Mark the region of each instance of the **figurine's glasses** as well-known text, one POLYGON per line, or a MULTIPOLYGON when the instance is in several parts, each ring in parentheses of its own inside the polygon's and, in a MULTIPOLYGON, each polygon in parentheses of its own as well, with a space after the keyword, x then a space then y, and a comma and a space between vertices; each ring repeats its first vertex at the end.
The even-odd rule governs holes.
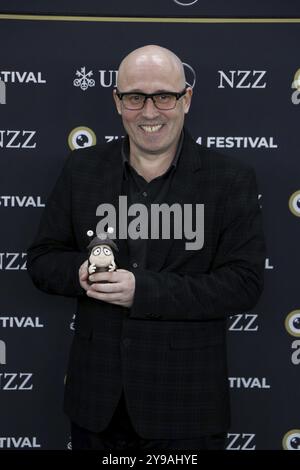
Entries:
POLYGON ((98 256, 102 253, 101 252, 105 255, 108 256, 112 254, 112 250, 108 247, 98 247, 100 246, 96 247, 93 251, 93 255, 98 256))

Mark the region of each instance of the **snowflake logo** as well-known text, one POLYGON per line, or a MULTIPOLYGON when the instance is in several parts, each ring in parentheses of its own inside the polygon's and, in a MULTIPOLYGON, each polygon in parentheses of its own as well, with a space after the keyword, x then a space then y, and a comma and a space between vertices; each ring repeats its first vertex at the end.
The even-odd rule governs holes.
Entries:
POLYGON ((79 87, 84 91, 88 89, 88 87, 92 87, 95 86, 95 80, 90 78, 93 74, 92 70, 87 73, 86 74, 86 69, 85 67, 81 67, 80 71, 76 70, 76 76, 79 78, 74 79, 73 84, 74 86, 79 87))

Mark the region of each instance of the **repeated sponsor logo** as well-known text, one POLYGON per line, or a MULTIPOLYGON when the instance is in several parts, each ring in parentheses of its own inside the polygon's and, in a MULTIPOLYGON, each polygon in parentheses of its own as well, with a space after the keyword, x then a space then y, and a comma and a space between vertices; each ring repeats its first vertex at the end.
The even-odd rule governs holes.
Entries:
POLYGON ((256 448, 256 441, 255 443, 256 434, 252 433, 228 433, 227 436, 227 443, 226 450, 255 450, 256 448))
POLYGON ((8 449, 21 448, 19 449, 26 448, 41 448, 41 446, 38 441, 38 437, 25 437, 21 436, 23 437, 0 437, 0 449, 8 449))
POLYGON ((5 82, 3 82, 0 78, 0 104, 6 104, 6 86, 5 82))
POLYGON ((44 325, 41 321, 40 317, 36 316, 19 316, 3 315, 3 313, 0 317, 0 327, 3 328, 42 328, 45 326, 44 325))
POLYGON ((79 126, 75 128, 69 133, 68 140, 68 144, 71 150, 73 150, 87 147, 95 145, 97 141, 96 135, 93 130, 87 127, 83 126, 79 126))
POLYGON ((294 105, 299 105, 300 103, 300 67, 296 72, 291 86, 294 91, 293 91, 291 96, 291 100, 294 105))
POLYGON ((4 373, 0 373, 0 391, 29 391, 33 390, 33 373, 23 372, 6 372, 4 373))
POLYGON ((73 81, 73 85, 83 91, 89 90, 87 89, 94 87, 98 82, 100 86, 105 88, 116 87, 117 78, 118 70, 107 70, 103 69, 98 71, 98 78, 99 82, 95 80, 96 76, 93 70, 88 70, 84 65, 78 70, 76 70, 76 77, 73 81))
POLYGON ((265 89, 267 85, 266 78, 267 70, 230 70, 226 71, 222 70, 218 70, 219 80, 217 88, 222 89, 226 88, 237 89, 265 89))
MULTIPOLYGON (((82 91, 86 91, 90 88, 92 88, 98 85, 104 88, 115 88, 117 85, 118 70, 110 69, 111 70, 101 69, 96 72, 92 70, 88 70, 86 66, 81 66, 79 70, 76 70, 75 74, 75 78, 73 81, 73 86, 78 88, 82 91)), ((194 87, 196 82, 196 75, 195 71, 192 66, 187 63, 183 62, 184 72, 185 70, 186 82, 187 86, 194 87)))
MULTIPOLYGON (((0 368, 0 391, 29 391, 33 390, 33 373, 23 372, 2 372, 0 368)), ((5 342, 2 340, 0 340, 0 365, 7 365, 7 350, 5 342)))
POLYGON ((260 377, 230 377, 228 378, 229 382, 229 385, 231 389, 264 389, 269 389, 272 387, 271 386, 268 382, 266 377, 258 378, 260 377))
POLYGON ((10 129, 8 130, 0 129, 0 148, 13 149, 32 149, 37 147, 36 136, 36 130, 16 130, 10 129))
POLYGON ((27 253, 13 252, 4 252, 0 253, 0 270, 7 271, 15 271, 22 270, 20 271, 26 270, 27 253))
POLYGON ((73 84, 75 87, 79 87, 82 91, 86 91, 89 87, 94 87, 95 85, 95 81, 92 77, 93 75, 93 71, 89 71, 89 72, 86 71, 86 67, 81 67, 81 69, 76 71, 76 77, 73 81, 73 84))
POLYGON ((282 446, 284 450, 300 450, 300 429, 295 429, 288 431, 284 436, 282 442, 282 446))
POLYGON ((201 137, 201 136, 196 139, 197 144, 203 145, 209 148, 221 148, 256 149, 277 149, 278 145, 275 141, 275 137, 259 136, 213 136, 201 137))
POLYGON ((45 78, 43 78, 42 73, 41 71, 37 72, 27 71, 0 71, 0 78, 3 82, 8 83, 31 84, 43 84, 47 83, 45 78))
POLYGON ((259 328, 258 319, 258 314, 253 314, 245 313, 243 314, 239 314, 231 315, 229 318, 229 324, 228 329, 229 331, 238 332, 257 332, 259 328))
POLYGON ((292 311, 286 316, 285 321, 285 328, 288 333, 292 336, 298 338, 294 340, 291 344, 292 353, 291 354, 291 361, 293 365, 300 365, 300 310, 297 309, 292 311))
POLYGON ((181 6, 189 6, 193 5, 199 1, 197 0, 173 0, 175 3, 181 6))
POLYGON ((108 143, 112 142, 116 140, 118 140, 125 137, 126 136, 104 136, 105 142, 108 143))
POLYGON ((300 190, 297 190, 290 196, 289 201, 289 208, 293 215, 300 217, 300 190))
POLYGON ((298 337, 300 338, 300 310, 293 310, 286 316, 285 323, 285 327, 288 333, 293 336, 298 337))
POLYGON ((45 207, 45 203, 42 202, 42 200, 41 196, 34 196, 6 195, 1 195, 0 198, 0 207, 11 208, 38 208, 45 207))
POLYGON ((2 340, 0 340, 0 365, 5 365, 6 363, 6 343, 2 340))

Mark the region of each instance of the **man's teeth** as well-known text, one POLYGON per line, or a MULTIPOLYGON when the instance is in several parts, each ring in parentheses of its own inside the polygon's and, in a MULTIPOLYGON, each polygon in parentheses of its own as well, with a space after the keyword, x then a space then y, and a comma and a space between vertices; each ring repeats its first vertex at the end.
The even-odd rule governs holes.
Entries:
POLYGON ((155 132, 161 129, 162 125, 156 125, 154 126, 141 126, 144 131, 148 132, 152 133, 150 132, 155 132))

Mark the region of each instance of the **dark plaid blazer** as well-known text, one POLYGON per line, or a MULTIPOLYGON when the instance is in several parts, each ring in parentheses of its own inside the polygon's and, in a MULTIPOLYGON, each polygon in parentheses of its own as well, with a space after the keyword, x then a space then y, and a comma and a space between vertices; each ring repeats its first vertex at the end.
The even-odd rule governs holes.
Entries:
MULTIPOLYGON (((168 204, 204 204, 204 247, 197 251, 186 251, 185 240, 148 240, 148 269, 135 269, 136 288, 133 306, 128 309, 88 298, 78 282, 78 269, 87 256, 87 230, 94 230, 99 219, 96 215, 96 208, 101 203, 111 203, 117 208, 122 185, 121 142, 74 151, 68 159, 45 208, 36 239, 28 251, 28 271, 37 287, 48 293, 78 297, 75 334, 70 353, 65 393, 65 411, 78 425, 93 431, 102 431, 109 423, 123 388, 132 422, 138 434, 145 438, 192 438, 224 431, 229 427, 229 400, 226 355, 226 318, 230 315, 246 311, 255 305, 262 291, 265 254, 261 218, 254 170, 237 159, 219 154, 197 145, 185 131, 182 153, 166 200, 168 204)), ((127 244, 125 240, 118 240, 119 253, 118 266, 131 270, 128 263, 127 244)))

